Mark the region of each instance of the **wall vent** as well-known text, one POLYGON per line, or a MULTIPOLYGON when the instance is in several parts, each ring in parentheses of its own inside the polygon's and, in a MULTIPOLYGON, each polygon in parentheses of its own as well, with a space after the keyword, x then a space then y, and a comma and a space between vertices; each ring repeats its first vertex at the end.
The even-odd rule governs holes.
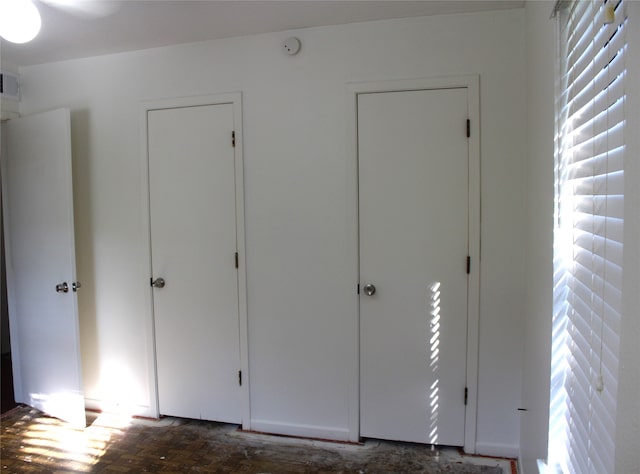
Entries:
POLYGON ((10 73, 0 72, 0 97, 10 99, 19 100, 19 77, 16 75, 10 73))

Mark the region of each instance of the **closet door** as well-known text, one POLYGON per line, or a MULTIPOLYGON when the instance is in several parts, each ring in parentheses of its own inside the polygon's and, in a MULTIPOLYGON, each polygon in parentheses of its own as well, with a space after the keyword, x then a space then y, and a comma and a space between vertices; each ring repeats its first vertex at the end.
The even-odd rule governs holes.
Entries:
POLYGON ((467 257, 469 253, 469 156, 466 126, 468 115, 467 88, 397 91, 358 94, 358 127, 360 277, 360 434, 366 437, 458 446, 464 445, 465 426, 468 288, 467 257))
POLYGON ((2 125, 2 180, 8 299, 15 394, 16 401, 35 407, 50 415, 80 426, 85 426, 84 398, 82 389, 77 298, 76 290, 79 286, 76 279, 70 132, 70 114, 68 109, 62 109, 10 120, 2 125))
POLYGON ((236 423, 241 423, 240 363, 236 213, 236 189, 234 151, 234 106, 230 103, 151 110, 147 112, 153 304, 155 327, 159 414, 236 423))

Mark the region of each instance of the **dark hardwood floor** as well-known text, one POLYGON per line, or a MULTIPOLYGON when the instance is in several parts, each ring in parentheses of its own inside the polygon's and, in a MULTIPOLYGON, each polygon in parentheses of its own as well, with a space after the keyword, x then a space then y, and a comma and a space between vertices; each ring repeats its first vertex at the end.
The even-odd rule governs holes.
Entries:
POLYGON ((32 408, 21 405, 0 416, 1 428, 0 455, 3 472, 66 473, 70 472, 115 473, 169 472, 174 473, 198 472, 229 473, 417 473, 444 474, 511 474, 515 472, 515 461, 464 456, 456 449, 434 449, 427 445, 369 440, 360 445, 335 443, 279 437, 241 431, 234 425, 166 417, 159 420, 141 420, 115 415, 93 415, 85 429, 75 429, 32 408))

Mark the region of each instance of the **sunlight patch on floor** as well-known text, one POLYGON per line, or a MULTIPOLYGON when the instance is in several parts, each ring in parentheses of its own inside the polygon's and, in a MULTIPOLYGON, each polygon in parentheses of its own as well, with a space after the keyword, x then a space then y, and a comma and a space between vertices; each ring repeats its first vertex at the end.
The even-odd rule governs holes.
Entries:
POLYGON ((57 469, 62 468, 71 469, 77 472, 90 472, 92 468, 104 454, 114 436, 121 435, 123 431, 131 422, 131 415, 119 413, 104 413, 99 415, 84 429, 75 428, 65 422, 52 418, 41 416, 32 421, 28 430, 22 433, 20 450, 24 455, 23 460, 27 463, 37 461, 41 465, 49 466, 57 469))

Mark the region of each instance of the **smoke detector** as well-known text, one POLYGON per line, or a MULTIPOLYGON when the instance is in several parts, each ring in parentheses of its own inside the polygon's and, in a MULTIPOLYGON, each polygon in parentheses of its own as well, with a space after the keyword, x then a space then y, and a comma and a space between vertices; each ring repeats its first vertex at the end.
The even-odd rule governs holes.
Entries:
POLYGON ((284 41, 283 46, 284 51, 289 55, 295 55, 299 52, 301 48, 301 44, 300 40, 296 37, 290 37, 284 41))

